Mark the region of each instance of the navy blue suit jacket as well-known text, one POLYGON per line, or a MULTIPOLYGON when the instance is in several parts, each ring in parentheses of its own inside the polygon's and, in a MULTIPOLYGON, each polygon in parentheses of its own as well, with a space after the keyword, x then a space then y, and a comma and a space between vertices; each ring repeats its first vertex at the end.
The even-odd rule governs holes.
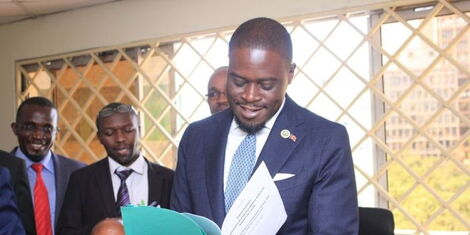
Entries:
POLYGON ((0 151, 0 165, 8 169, 10 173, 11 179, 11 185, 14 191, 17 205, 20 215, 26 234, 31 235, 36 235, 34 221, 33 206, 32 202, 30 189, 24 161, 4 151, 0 151))
POLYGON ((25 234, 25 232, 20 219, 18 210, 15 201, 15 197, 12 189, 10 185, 10 175, 8 169, 0 166, 0 234, 11 235, 20 235, 25 234))
MULTIPOLYGON (((338 124, 327 120, 299 106, 286 95, 286 102, 277 119, 259 156, 256 167, 264 160, 273 178, 278 173, 285 173, 296 174, 293 177, 275 182, 280 192, 288 217, 278 234, 357 234, 358 226, 357 196, 352 159, 348 136, 344 127, 338 124), (296 137, 295 141, 289 138, 282 138, 280 132, 285 129, 289 130, 296 137)), ((224 207, 223 178, 225 153, 227 138, 233 115, 232 110, 227 110, 190 125, 185 132, 179 146, 178 159, 171 201, 171 208, 181 212, 188 212, 204 216, 214 221, 221 227, 226 214, 224 207)))

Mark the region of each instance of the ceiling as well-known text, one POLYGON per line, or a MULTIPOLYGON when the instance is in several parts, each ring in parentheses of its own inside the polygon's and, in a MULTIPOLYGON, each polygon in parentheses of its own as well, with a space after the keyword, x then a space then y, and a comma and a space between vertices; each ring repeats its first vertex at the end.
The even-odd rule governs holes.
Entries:
POLYGON ((14 22, 26 19, 33 18, 46 15, 60 12, 70 10, 97 5, 112 2, 120 0, 0 0, 0 25, 14 22))

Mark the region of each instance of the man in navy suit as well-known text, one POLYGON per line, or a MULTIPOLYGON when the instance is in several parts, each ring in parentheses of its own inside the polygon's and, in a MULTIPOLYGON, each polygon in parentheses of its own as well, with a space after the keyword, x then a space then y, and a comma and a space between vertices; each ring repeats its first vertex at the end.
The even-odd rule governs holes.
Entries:
POLYGON ((21 221, 19 217, 19 213, 15 201, 15 197, 12 189, 10 185, 10 177, 8 169, 0 166, 0 234, 8 234, 20 235, 25 234, 21 221))
MULTIPOLYGON (((49 224, 53 234, 57 223, 65 192, 71 173, 77 169, 85 166, 85 164, 54 153, 51 148, 55 140, 58 129, 58 111, 54 104, 46 98, 42 97, 33 97, 25 100, 21 103, 17 111, 16 118, 16 122, 12 123, 11 127, 18 140, 18 147, 14 148, 11 154, 25 161, 32 201, 27 202, 29 211, 21 211, 24 218, 30 218, 34 222, 28 221, 27 225, 32 223, 36 226, 32 232, 28 226, 28 234, 35 234, 42 235, 38 230, 38 220, 44 221, 49 224), (35 199, 34 194, 36 185, 45 185, 49 210, 36 213, 34 211, 35 199), (36 166, 40 166, 40 171, 35 168, 36 166), (39 172, 41 173, 39 178, 39 172)), ((25 207, 20 204, 20 208, 25 207)), ((20 200, 19 203, 24 203, 20 200)), ((43 226, 40 226, 42 231, 43 226)))
POLYGON ((301 107, 286 95, 286 90, 294 75, 295 66, 292 62, 292 45, 289 33, 280 23, 267 18, 257 18, 248 21, 239 26, 232 36, 229 45, 229 61, 228 78, 226 88, 230 109, 226 110, 194 123, 187 128, 180 143, 171 202, 171 208, 178 211, 194 213, 211 219, 221 226, 229 209, 227 198, 231 197, 231 182, 232 166, 241 159, 238 149, 249 136, 255 137, 255 163, 252 172, 264 161, 279 191, 288 216, 277 234, 358 234, 357 196, 352 159, 347 132, 345 128, 339 124, 329 121, 301 107))

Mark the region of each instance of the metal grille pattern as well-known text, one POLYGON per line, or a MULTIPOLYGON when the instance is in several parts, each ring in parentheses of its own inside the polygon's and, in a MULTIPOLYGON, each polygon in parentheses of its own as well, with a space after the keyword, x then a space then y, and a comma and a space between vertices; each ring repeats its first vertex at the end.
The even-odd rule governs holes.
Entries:
MULTIPOLYGON (((300 104, 321 115, 345 125, 349 131, 355 166, 360 204, 364 206, 380 206, 392 209, 396 222, 397 234, 428 234, 434 230, 468 232, 470 228, 469 166, 470 162, 470 71, 468 67, 470 60, 470 20, 465 11, 469 1, 455 2, 442 0, 416 6, 386 5, 351 11, 344 11, 306 17, 288 19, 283 22, 291 33, 294 45, 294 60, 298 67, 293 81, 288 90, 289 95, 300 104)), ((204 34, 200 33, 109 48, 104 48, 17 62, 18 86, 18 103, 27 97, 39 95, 49 97, 56 103, 59 109, 61 132, 55 145, 57 151, 90 164, 106 155, 97 138, 94 120, 99 109, 110 102, 119 101, 134 105, 140 113, 143 151, 148 158, 170 167, 175 168, 177 146, 182 133, 189 123, 209 115, 205 97, 208 78, 215 68, 228 64, 227 45, 233 27, 204 34)), ((410 5, 423 1, 409 1, 410 5)))

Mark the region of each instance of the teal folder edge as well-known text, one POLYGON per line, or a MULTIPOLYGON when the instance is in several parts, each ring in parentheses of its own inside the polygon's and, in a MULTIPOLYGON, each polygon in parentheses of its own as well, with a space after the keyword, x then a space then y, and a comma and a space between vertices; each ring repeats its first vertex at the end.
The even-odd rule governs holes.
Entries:
POLYGON ((187 235, 205 235, 205 234, 201 227, 194 221, 188 217, 175 211, 161 208, 146 206, 129 206, 127 207, 121 207, 122 218, 126 235, 151 235, 162 234, 187 235))
POLYGON ((189 213, 180 213, 180 214, 188 217, 198 224, 200 228, 204 231, 205 234, 210 235, 221 235, 221 230, 217 224, 211 220, 205 217, 189 213))

